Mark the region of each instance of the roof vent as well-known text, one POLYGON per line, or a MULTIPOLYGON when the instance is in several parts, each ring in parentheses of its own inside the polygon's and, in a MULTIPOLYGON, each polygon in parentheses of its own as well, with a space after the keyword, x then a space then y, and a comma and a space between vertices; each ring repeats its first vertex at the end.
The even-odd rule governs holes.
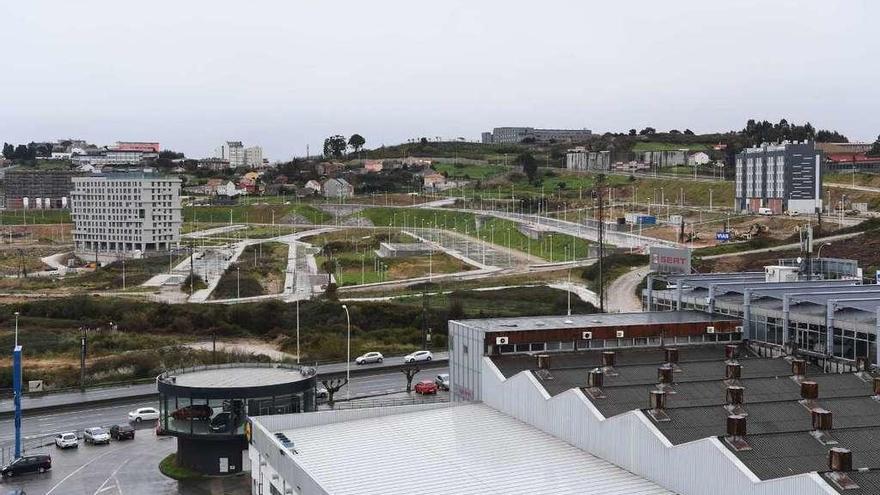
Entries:
POLYGON ((727 417, 727 435, 725 438, 726 443, 735 451, 742 451, 751 450, 751 448, 746 440, 747 428, 746 415, 732 414, 727 417))
POLYGON ((806 374, 806 361, 800 358, 796 358, 791 360, 791 367, 792 379, 798 382, 802 381, 806 374))
POLYGON ((673 368, 674 372, 682 372, 681 368, 678 366, 679 360, 679 349, 674 347, 664 348, 665 358, 665 363, 669 365, 673 368))
POLYGON ((604 351, 602 354, 602 369, 606 376, 618 376, 618 374, 615 370, 614 367, 616 363, 616 353, 613 351, 604 351))
POLYGON ((814 409, 816 406, 816 401, 818 398, 818 383, 810 380, 805 380, 801 382, 801 392, 800 392, 802 400, 799 402, 805 407, 810 410, 814 409))
POLYGON ((676 392, 672 388, 674 381, 673 375, 675 370, 669 364, 665 364, 658 367, 657 372, 658 385, 657 388, 671 394, 676 392))
POLYGON ((735 361, 739 356, 739 346, 734 344, 725 346, 725 357, 728 362, 735 361))
POLYGON ((747 416, 743 406, 744 402, 744 387, 737 385, 731 385, 726 388, 726 403, 725 408, 729 414, 747 416))
POLYGON ((812 424, 811 431, 811 435, 819 441, 823 445, 835 445, 839 442, 831 436, 832 424, 832 413, 826 409, 816 408, 811 411, 811 418, 812 424))
POLYGON ((742 365, 738 363, 727 363, 725 371, 725 380, 732 381, 740 380, 742 373, 742 365))
POLYGON ((592 399, 603 399, 606 397, 601 388, 604 384, 604 372, 599 368, 595 368, 595 369, 588 371, 586 392, 592 399))
POLYGON ((537 354, 537 365, 538 369, 550 370, 550 355, 546 354, 537 354))
POLYGON ((852 480, 847 473, 852 470, 852 454, 850 450, 839 447, 834 447, 829 450, 828 457, 828 465, 830 472, 825 476, 830 480, 841 490, 858 489, 859 485, 852 480))
POLYGON ((873 377, 872 383, 873 387, 873 393, 872 398, 875 400, 880 401, 880 377, 873 377))
POLYGON ((869 361, 867 357, 856 357, 856 370, 855 375, 862 380, 866 382, 869 382, 873 380, 873 377, 870 373, 871 366, 869 361))
POLYGON ((649 408, 647 412, 648 415, 657 422, 667 422, 671 420, 666 412, 666 406, 667 392, 664 390, 651 390, 649 393, 649 408))

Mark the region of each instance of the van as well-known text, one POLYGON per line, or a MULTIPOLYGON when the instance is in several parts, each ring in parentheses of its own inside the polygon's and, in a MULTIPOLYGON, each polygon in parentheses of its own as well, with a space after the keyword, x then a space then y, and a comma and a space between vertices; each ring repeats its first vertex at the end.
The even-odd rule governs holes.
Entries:
POLYGON ((758 214, 761 215, 765 216, 769 216, 773 215, 773 211, 769 208, 759 208, 758 210, 758 214))

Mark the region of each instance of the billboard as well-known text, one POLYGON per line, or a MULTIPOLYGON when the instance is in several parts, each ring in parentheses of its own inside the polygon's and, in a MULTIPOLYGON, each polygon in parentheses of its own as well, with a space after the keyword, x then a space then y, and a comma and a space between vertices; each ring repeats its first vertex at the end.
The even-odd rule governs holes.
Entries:
POLYGON ((691 274, 691 250, 687 248, 676 248, 651 246, 649 251, 650 255, 650 270, 654 272, 670 274, 674 273, 679 274, 691 274))

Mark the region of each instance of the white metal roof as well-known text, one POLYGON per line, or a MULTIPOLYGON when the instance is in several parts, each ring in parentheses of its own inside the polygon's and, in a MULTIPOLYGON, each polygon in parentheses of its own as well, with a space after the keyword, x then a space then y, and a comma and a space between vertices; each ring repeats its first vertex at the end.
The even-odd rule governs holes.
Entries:
POLYGON ((414 412, 295 429, 284 432, 294 442, 296 453, 291 457, 330 494, 482 494, 562 494, 643 495, 672 493, 657 485, 482 404, 469 405, 414 412))

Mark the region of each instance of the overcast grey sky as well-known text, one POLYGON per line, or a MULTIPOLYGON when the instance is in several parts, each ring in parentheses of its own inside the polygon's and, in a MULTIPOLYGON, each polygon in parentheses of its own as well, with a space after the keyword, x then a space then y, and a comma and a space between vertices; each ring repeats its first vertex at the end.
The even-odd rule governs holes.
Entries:
POLYGON ((164 0, 144 2, 7 0, 0 4, 2 63, 0 67, 0 141, 22 142, 78 136, 101 145, 120 140, 154 140, 194 157, 208 156, 219 143, 230 138, 261 145, 272 160, 304 154, 307 142, 314 153, 328 134, 361 132, 370 148, 421 136, 478 138, 481 131, 502 125, 587 128, 602 132, 653 126, 661 130, 690 128, 697 132, 742 128, 747 118, 809 120, 818 127, 837 129, 856 140, 874 140, 880 131, 879 1, 800 1, 501 1, 224 1, 164 0))

